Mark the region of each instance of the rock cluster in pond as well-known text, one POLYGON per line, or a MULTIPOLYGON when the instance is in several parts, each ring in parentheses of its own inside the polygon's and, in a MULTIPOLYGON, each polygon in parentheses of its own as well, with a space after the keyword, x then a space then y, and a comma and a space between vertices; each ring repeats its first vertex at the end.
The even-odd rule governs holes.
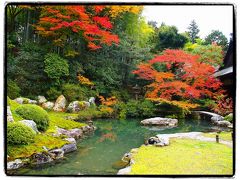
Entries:
POLYGON ((173 127, 177 126, 178 122, 178 121, 179 120, 170 118, 154 117, 156 118, 151 118, 143 120, 141 122, 142 125, 148 125, 163 126, 173 127))

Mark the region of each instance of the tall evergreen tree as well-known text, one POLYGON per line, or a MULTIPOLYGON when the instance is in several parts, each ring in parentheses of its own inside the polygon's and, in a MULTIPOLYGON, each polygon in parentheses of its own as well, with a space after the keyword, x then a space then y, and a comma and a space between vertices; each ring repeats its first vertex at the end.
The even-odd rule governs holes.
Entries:
POLYGON ((192 43, 195 43, 195 39, 199 38, 198 37, 198 34, 200 31, 197 24, 196 24, 195 20, 192 20, 188 28, 189 32, 188 30, 188 33, 192 43))

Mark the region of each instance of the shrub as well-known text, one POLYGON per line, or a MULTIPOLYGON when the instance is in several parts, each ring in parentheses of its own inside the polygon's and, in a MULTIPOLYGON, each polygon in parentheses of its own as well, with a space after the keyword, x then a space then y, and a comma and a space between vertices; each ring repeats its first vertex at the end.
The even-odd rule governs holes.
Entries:
POLYGON ((85 110, 79 112, 78 115, 77 120, 84 120, 95 119, 100 118, 102 117, 102 113, 96 109, 94 108, 89 108, 85 110))
POLYGON ((63 94, 69 102, 77 100, 81 101, 88 100, 88 97, 92 96, 96 96, 96 92, 87 87, 82 86, 77 84, 73 84, 67 83, 69 84, 64 84, 62 90, 63 90, 63 94))
POLYGON ((107 106, 101 105, 99 108, 100 111, 102 115, 101 116, 105 118, 109 118, 113 116, 114 110, 113 108, 107 106))
POLYGON ((131 101, 128 101, 126 105, 127 117, 139 117, 140 115, 139 109, 138 106, 140 105, 140 101, 133 100, 129 100, 131 101))
POLYGON ((54 87, 52 87, 46 92, 48 96, 49 101, 50 100, 56 100, 62 93, 62 92, 58 90, 54 87))
POLYGON ((7 95, 12 99, 14 99, 20 96, 20 90, 21 90, 17 84, 13 81, 12 80, 8 80, 7 83, 7 95))
POLYGON ((7 96, 7 106, 10 106, 11 101, 10 103, 11 99, 7 96))
POLYGON ((57 54, 53 53, 49 53, 45 56, 44 61, 44 63, 45 67, 44 72, 46 72, 49 78, 53 79, 58 83, 61 77, 68 76, 69 74, 69 66, 67 60, 66 60, 62 58, 57 54))
POLYGON ((17 122, 13 123, 8 123, 7 126, 7 144, 12 145, 22 145, 32 143, 34 142, 35 134, 33 130, 29 127, 21 123, 17 122))
POLYGON ((154 115, 156 111, 156 107, 155 106, 153 102, 152 104, 152 102, 148 100, 145 100, 141 102, 138 107, 140 112, 140 116, 145 117, 150 117, 154 115))
POLYGON ((227 115, 224 117, 224 120, 231 122, 233 121, 233 113, 231 113, 227 115))
POLYGON ((38 130, 40 131, 44 131, 48 128, 49 124, 49 118, 47 112, 42 108, 36 105, 28 104, 27 104, 19 107, 14 111, 22 117, 29 120, 33 120, 37 125, 38 130))

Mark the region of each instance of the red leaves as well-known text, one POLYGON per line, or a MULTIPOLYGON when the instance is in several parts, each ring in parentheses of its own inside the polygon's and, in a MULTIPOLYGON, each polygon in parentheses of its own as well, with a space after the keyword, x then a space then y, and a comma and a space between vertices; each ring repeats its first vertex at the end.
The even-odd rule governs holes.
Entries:
POLYGON ((101 44, 111 45, 114 43, 119 44, 119 39, 117 35, 111 33, 111 29, 113 28, 112 24, 107 16, 100 16, 99 14, 104 10, 105 6, 78 6, 72 5, 74 6, 45 6, 42 10, 41 15, 42 17, 37 24, 36 29, 39 33, 45 36, 54 36, 55 39, 61 38, 62 35, 69 32, 65 30, 69 28, 72 32, 77 33, 83 34, 83 36, 86 40, 88 42, 88 46, 91 50, 95 50, 101 48, 101 44), (96 11, 93 14, 92 10, 96 11), (51 33, 52 30, 55 33, 51 33))
POLYGON ((113 27, 111 23, 112 22, 110 22, 108 17, 102 17, 96 16, 92 18, 92 19, 103 27, 107 29, 111 29, 113 27))
POLYGON ((221 82, 213 76, 215 69, 210 65, 203 63, 199 62, 199 56, 192 55, 185 52, 181 50, 165 50, 162 55, 157 56, 151 60, 146 63, 139 64, 137 70, 133 71, 133 74, 138 74, 139 78, 147 80, 151 80, 151 82, 148 86, 149 89, 146 96, 153 99, 156 98, 160 98, 168 100, 173 100, 177 97, 184 100, 189 99, 197 99, 203 97, 208 97, 213 98, 219 91, 220 93, 221 82), (159 71, 156 70, 153 65, 157 63, 164 64, 166 68, 165 70, 159 71))

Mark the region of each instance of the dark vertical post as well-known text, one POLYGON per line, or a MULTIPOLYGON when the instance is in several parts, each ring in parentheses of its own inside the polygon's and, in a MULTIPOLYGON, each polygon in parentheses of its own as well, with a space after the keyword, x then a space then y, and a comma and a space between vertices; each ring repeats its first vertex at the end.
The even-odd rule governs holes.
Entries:
POLYGON ((219 143, 219 136, 220 135, 216 134, 216 142, 219 143))
POLYGON ((232 142, 233 140, 233 132, 231 132, 232 142))

